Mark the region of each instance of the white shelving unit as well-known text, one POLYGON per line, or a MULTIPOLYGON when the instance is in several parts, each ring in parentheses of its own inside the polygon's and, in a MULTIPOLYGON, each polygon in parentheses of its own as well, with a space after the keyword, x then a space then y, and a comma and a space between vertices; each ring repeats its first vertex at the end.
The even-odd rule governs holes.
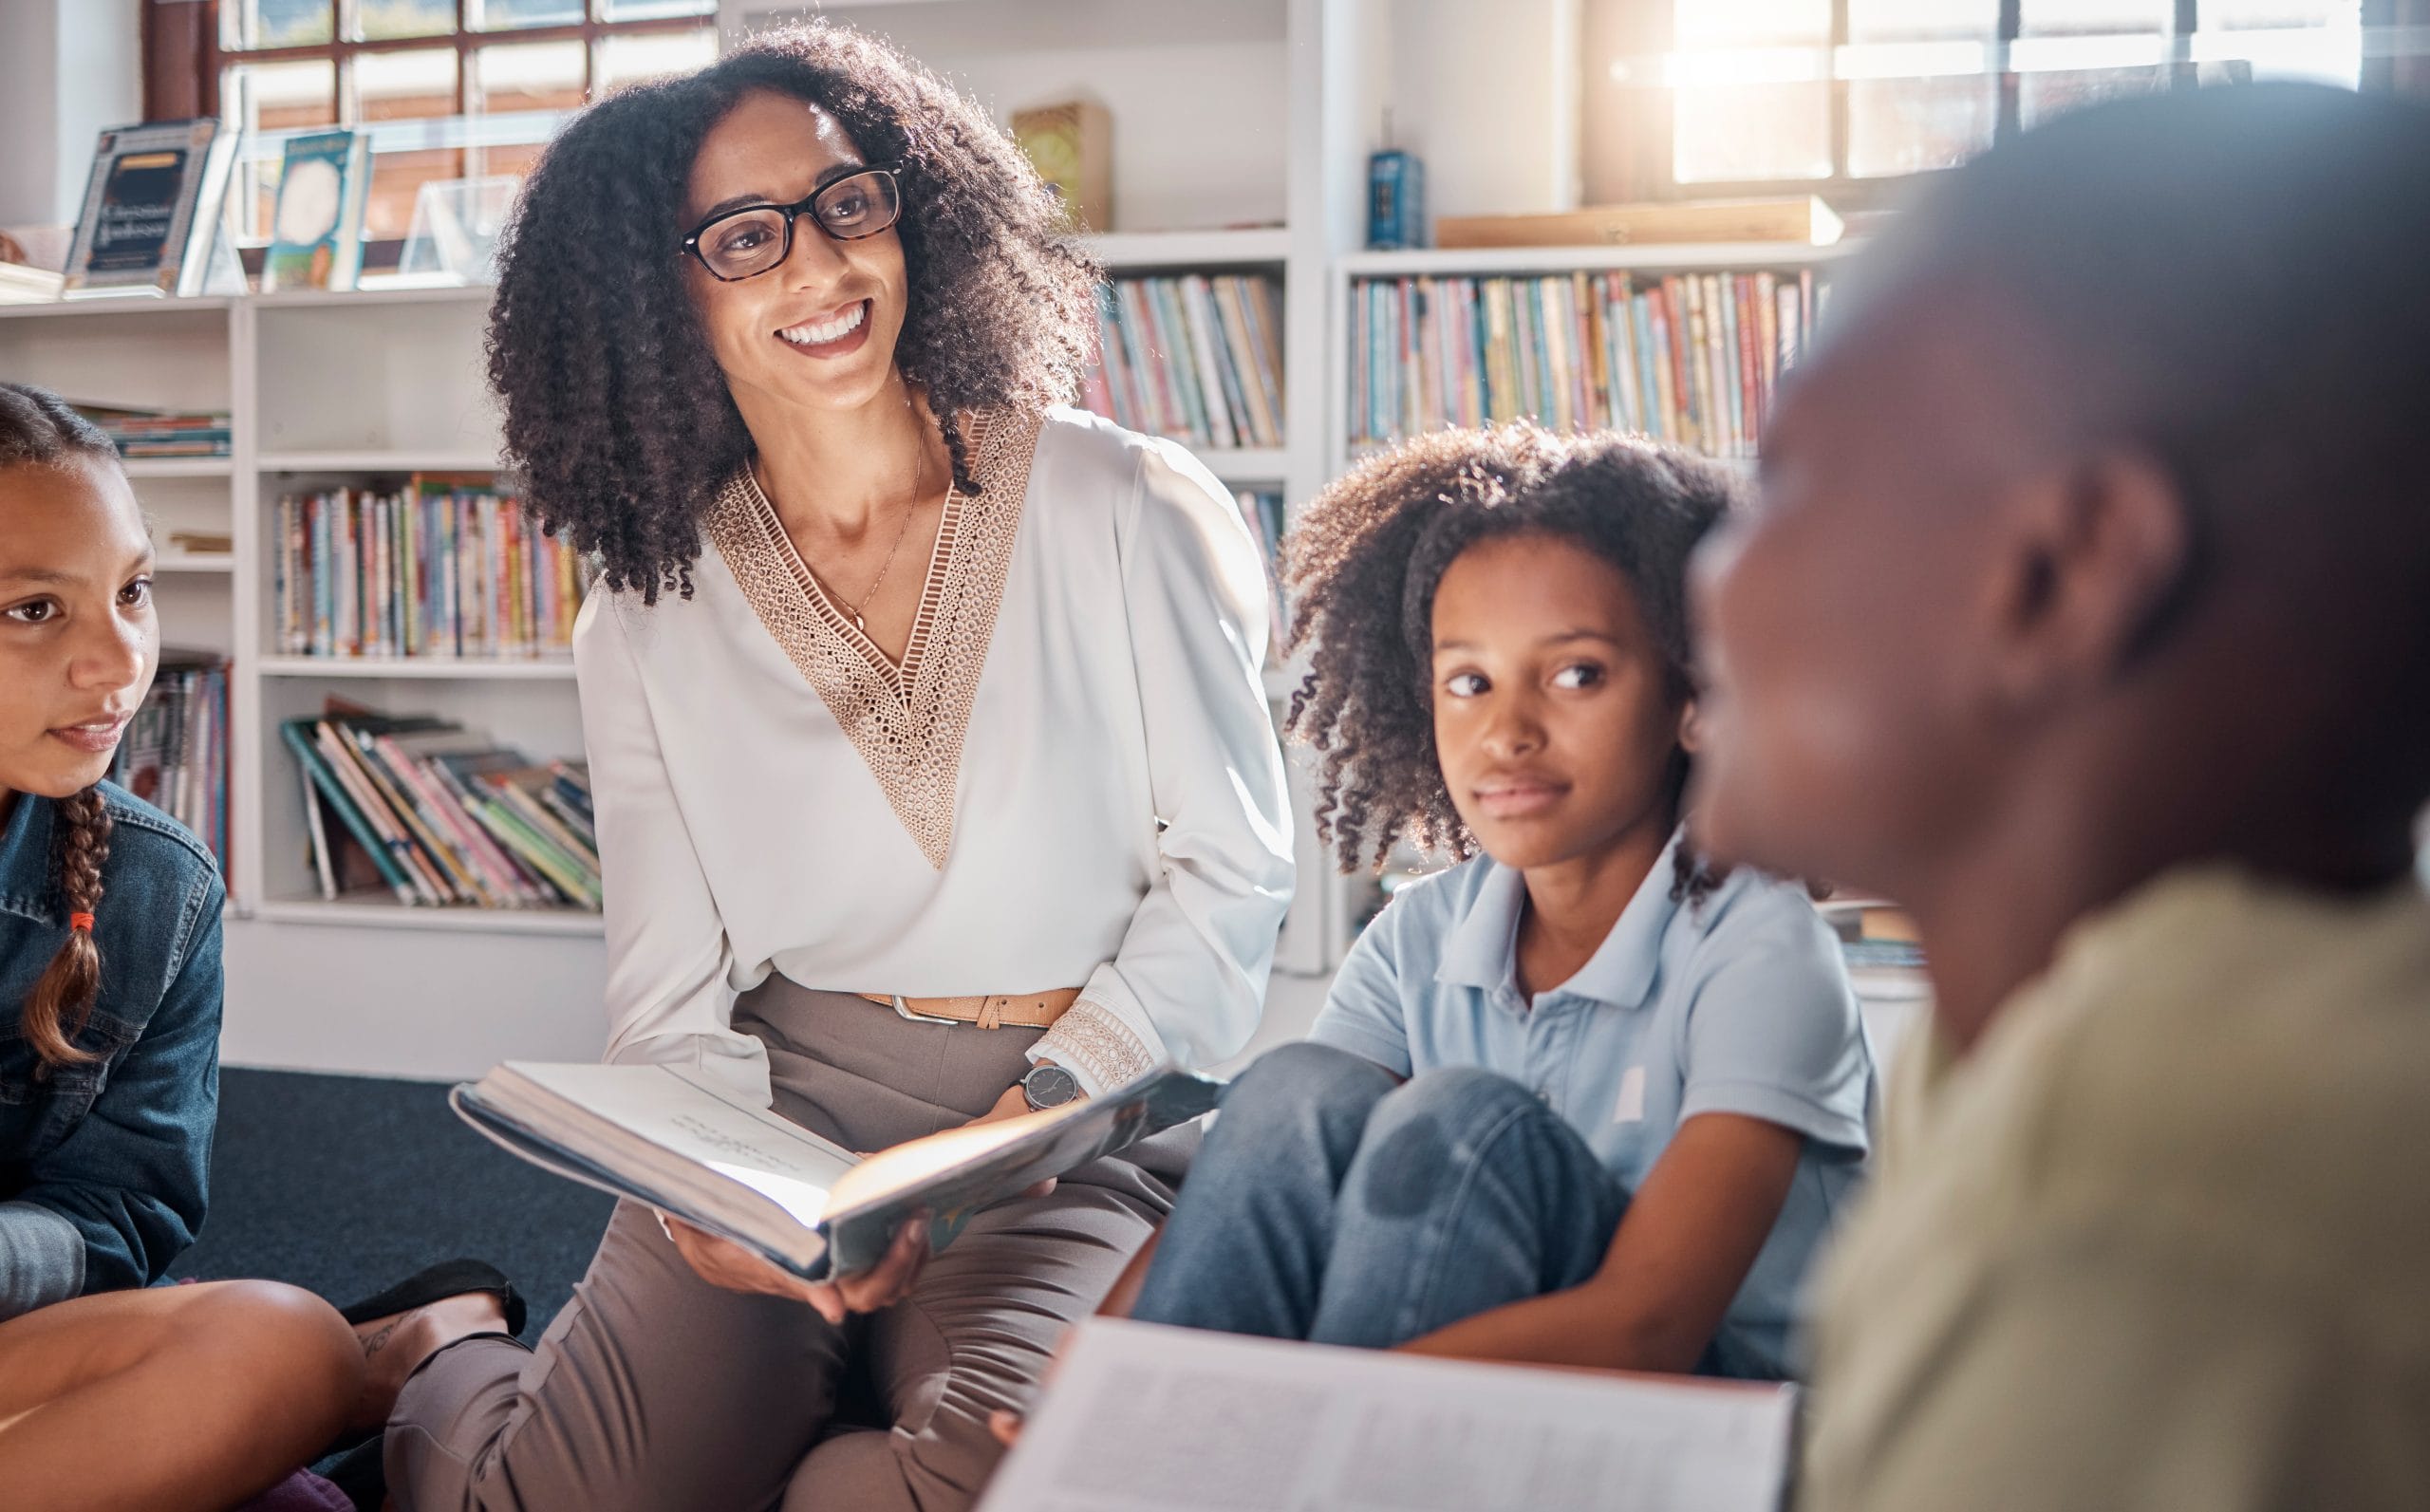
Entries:
MULTIPOLYGON (((406 908, 382 897, 322 901, 306 861, 299 777, 276 728, 336 697, 397 712, 438 711, 544 758, 581 754, 578 697, 570 662, 357 661, 275 656, 270 531, 281 494, 419 472, 495 470, 500 432, 481 365, 488 289, 375 287, 355 292, 0 307, 0 377, 37 382, 81 399, 230 410, 236 439, 232 458, 144 460, 128 470, 159 528, 231 533, 232 556, 163 555, 159 593, 167 640, 215 647, 234 656, 234 853, 225 1055, 239 1063, 440 1076, 475 1073, 502 1057, 582 1058, 599 1051, 605 960, 597 918, 574 913, 406 908)), ((1625 268, 1650 271, 1799 267, 1833 252, 1769 245, 1364 252, 1364 167, 1389 106, 1400 139, 1428 156, 1440 215, 1548 207, 1487 202, 1502 164, 1542 154, 1542 89, 1512 74, 1560 0, 845 0, 823 7, 829 17, 888 34, 1000 113, 1076 96, 1100 100, 1115 119, 1115 229, 1089 239, 1110 273, 1260 271, 1283 284, 1285 446, 1204 456, 1225 482, 1280 488, 1295 512, 1346 464, 1346 288, 1353 278, 1625 268), (1479 108, 1480 91, 1439 87, 1479 67, 1496 77, 1507 107, 1479 108)), ((1293 761, 1300 885, 1279 953, 1276 1001, 1311 1006, 1347 944, 1365 879, 1338 879, 1312 831, 1306 762, 1293 761)), ((761 0, 727 0, 720 18, 729 36, 800 12, 761 0)), ((1277 666, 1265 676, 1280 714, 1299 671, 1277 666)))
POLYGON ((603 927, 598 915, 563 910, 458 909, 405 908, 379 900, 342 899, 338 901, 301 900, 268 902, 252 910, 253 917, 277 923, 450 932, 468 931, 486 933, 579 938, 602 935, 603 927))
POLYGON ((1402 250, 1349 253, 1336 260, 1336 271, 1344 278, 1390 278, 1435 275, 1524 275, 1587 271, 1630 271, 1660 273, 1715 270, 1741 271, 1790 269, 1822 265, 1844 253, 1846 244, 1818 246, 1774 243, 1708 243, 1700 244, 1402 250))
POLYGON ((140 481, 223 478, 233 477, 234 462, 228 457, 198 457, 195 458, 138 458, 125 461, 122 466, 130 479, 140 481))

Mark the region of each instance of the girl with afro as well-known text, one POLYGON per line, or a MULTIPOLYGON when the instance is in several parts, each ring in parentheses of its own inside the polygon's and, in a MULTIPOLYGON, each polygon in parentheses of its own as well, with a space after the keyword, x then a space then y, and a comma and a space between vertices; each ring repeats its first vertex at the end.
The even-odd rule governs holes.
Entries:
POLYGON ((1345 868, 1382 862, 1400 840, 1467 859, 1401 891, 1355 945, 1307 1041, 1267 1054, 1235 1082, 1136 1293, 1134 1317, 1236 1333, 1505 1361, 1770 1378, 1788 1374, 1801 1280, 1864 1167, 1875 1069, 1834 940, 1799 886, 1744 870, 1718 876, 1698 863, 1682 806, 1698 737, 1685 587, 1691 552, 1729 506, 1729 476, 1713 463, 1613 434, 1563 437, 1516 426, 1430 434, 1364 463, 1312 504, 1291 545, 1295 641, 1315 645, 1291 726, 1322 754, 1319 822, 1345 868))

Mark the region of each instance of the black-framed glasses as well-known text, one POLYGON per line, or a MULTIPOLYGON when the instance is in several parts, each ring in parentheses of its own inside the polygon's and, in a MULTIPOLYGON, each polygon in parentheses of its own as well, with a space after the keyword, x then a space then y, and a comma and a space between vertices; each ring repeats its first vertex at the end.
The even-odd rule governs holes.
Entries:
POLYGON ((894 170, 871 167, 827 184, 791 205, 752 205, 727 212, 703 222, 681 243, 717 279, 735 282, 769 271, 782 263, 789 254, 795 217, 808 212, 821 231, 835 240, 862 239, 888 229, 898 220, 902 206, 899 182, 894 170))

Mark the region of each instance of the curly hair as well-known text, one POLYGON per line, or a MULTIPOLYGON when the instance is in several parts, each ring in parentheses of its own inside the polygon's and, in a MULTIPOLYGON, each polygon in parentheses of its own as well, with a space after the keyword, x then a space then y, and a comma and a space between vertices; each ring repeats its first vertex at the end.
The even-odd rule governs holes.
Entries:
POLYGON ((900 234, 910 293, 894 362, 941 419, 957 485, 977 494, 960 418, 987 407, 1042 408, 1068 400, 1089 353, 1098 267, 1070 232, 1067 210, 1007 135, 978 106, 884 42, 822 21, 762 33, 700 73, 635 85, 589 107, 555 139, 529 178, 504 234, 487 344, 489 380, 504 404, 505 458, 541 521, 602 559, 610 588, 637 588, 648 604, 668 588, 689 596, 701 511, 751 452, 751 442, 682 281, 680 217, 691 165, 703 140, 748 91, 768 89, 812 102, 838 120, 871 163, 894 167, 904 191, 900 234))
MULTIPOLYGON (((1611 433, 1563 437, 1521 421, 1486 429, 1430 432, 1363 462, 1310 503, 1287 544, 1286 581, 1296 603, 1289 633, 1293 650, 1313 644, 1309 672, 1291 699, 1287 731, 1321 753, 1316 824, 1345 871, 1381 868, 1396 838, 1466 859, 1477 847, 1452 803, 1434 744, 1430 668, 1431 606, 1443 573, 1463 551, 1483 539, 1526 533, 1558 535, 1612 563, 1627 579, 1662 656, 1667 690, 1680 703, 1693 696, 1686 583, 1689 555, 1733 501, 1736 480, 1726 468, 1685 451, 1611 433)), ((1678 892, 1700 892, 1714 880, 1681 848, 1678 892)), ((1681 750, 1667 792, 1675 823, 1690 765, 1681 750)))
MULTIPOLYGON (((82 923, 96 911, 103 892, 103 874, 113 825, 97 785, 54 801, 53 881, 71 924, 68 933, 22 1005, 19 1034, 46 1068, 87 1063, 98 1057, 75 1045, 70 1037, 84 1027, 98 995, 102 960, 89 924, 82 923)), ((50 392, 29 385, 0 383, 0 467, 56 466, 75 458, 103 459, 116 468, 118 450, 103 432, 50 392)))

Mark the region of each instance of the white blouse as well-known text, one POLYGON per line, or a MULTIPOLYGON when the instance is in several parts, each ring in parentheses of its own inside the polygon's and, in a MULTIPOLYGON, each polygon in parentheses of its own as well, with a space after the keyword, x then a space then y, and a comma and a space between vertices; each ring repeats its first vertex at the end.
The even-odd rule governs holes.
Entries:
POLYGON ((950 498, 924 602, 899 675, 818 592, 757 488, 738 476, 708 513, 691 596, 594 593, 575 625, 575 657, 605 873, 610 1060, 676 1062, 708 1069, 765 1105, 771 1096, 763 1047, 729 1023, 735 997, 776 972, 807 987, 929 997, 1081 988, 1081 998, 1035 1046, 1100 1092, 1165 1058, 1198 1066, 1236 1054, 1254 1031, 1294 875, 1283 769, 1261 677, 1270 614, 1264 567, 1230 495, 1188 452, 1070 409, 991 419, 973 447, 979 496, 950 498))

